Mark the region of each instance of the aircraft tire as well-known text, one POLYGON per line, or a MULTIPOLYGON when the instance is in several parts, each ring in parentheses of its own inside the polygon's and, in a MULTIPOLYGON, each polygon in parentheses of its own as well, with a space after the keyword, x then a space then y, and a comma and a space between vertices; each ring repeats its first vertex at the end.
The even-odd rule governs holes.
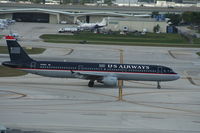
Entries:
POLYGON ((94 87, 94 81, 89 81, 88 86, 89 87, 94 87))

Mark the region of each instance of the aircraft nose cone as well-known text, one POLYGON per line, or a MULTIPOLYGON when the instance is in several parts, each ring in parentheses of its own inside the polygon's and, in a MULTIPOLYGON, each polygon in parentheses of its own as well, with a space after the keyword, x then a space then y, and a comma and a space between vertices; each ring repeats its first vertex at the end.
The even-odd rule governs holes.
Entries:
POLYGON ((175 75, 175 80, 179 79, 180 77, 180 75, 178 74, 175 75))

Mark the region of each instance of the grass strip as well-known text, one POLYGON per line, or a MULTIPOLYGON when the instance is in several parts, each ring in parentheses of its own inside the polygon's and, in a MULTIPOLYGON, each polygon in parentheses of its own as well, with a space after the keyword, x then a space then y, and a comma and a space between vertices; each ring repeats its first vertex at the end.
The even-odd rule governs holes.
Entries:
POLYGON ((81 33, 73 35, 66 35, 50 34, 46 34, 41 36, 42 39, 47 40, 56 40, 60 41, 61 40, 65 41, 70 40, 77 40, 82 41, 80 40, 92 41, 117 42, 140 42, 157 43, 187 43, 187 40, 178 34, 161 34, 149 33, 144 35, 140 35, 132 33, 126 35, 114 34, 109 35, 107 34, 95 34, 88 32, 81 32, 81 33))
POLYGON ((27 74, 27 73, 23 71, 16 69, 3 66, 0 66, 0 77, 7 77, 22 76, 27 74))
POLYGON ((133 33, 125 35, 115 34, 110 35, 87 33, 89 32, 85 32, 81 33, 72 35, 67 35, 49 34, 45 34, 39 37, 42 38, 45 42, 62 43, 80 43, 95 44, 99 44, 118 45, 129 45, 136 46, 134 45, 141 46, 165 46, 186 47, 200 47, 200 40, 196 40, 194 44, 189 44, 187 40, 185 38, 178 34, 161 34, 149 33, 145 35, 138 35, 133 33))
POLYGON ((193 41, 194 44, 200 44, 200 38, 194 38, 193 41))
MULTIPOLYGON (((43 53, 46 49, 42 48, 34 48, 28 49, 23 47, 24 50, 29 54, 39 54, 43 53)), ((5 46, 0 46, 0 54, 7 54, 8 52, 8 48, 5 46)))

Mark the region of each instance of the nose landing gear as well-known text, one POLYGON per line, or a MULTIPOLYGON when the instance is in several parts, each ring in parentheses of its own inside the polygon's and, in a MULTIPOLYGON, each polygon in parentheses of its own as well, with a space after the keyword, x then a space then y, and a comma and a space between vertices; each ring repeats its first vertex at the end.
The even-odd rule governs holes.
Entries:
POLYGON ((161 89, 160 82, 161 81, 157 81, 157 89, 161 89))

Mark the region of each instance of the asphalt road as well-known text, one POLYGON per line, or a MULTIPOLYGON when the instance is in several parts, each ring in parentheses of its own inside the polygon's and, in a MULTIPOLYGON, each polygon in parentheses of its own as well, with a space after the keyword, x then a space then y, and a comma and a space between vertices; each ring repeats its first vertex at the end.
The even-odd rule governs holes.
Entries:
POLYGON ((136 13, 134 12, 141 13, 150 13, 154 11, 164 12, 166 13, 170 12, 175 13, 179 13, 187 11, 193 11, 198 12, 200 11, 200 7, 177 7, 173 8, 159 7, 127 7, 109 6, 88 6, 70 5, 52 5, 34 4, 30 4, 6 3, 1 3, 0 6, 1 9, 10 9, 17 8, 15 9, 24 8, 35 8, 50 9, 63 10, 67 11, 82 12, 111 12, 128 13, 136 13))

